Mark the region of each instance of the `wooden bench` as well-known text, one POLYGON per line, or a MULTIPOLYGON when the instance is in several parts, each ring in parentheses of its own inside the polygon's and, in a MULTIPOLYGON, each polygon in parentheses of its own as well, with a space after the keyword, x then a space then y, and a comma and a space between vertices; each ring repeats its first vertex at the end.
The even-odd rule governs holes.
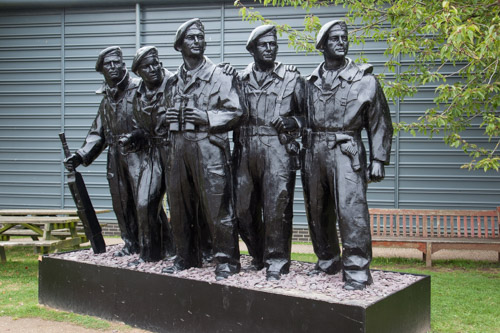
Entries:
POLYGON ((498 252, 498 258, 500 262, 500 232, 499 228, 500 206, 495 210, 435 210, 413 209, 387 209, 371 208, 370 213, 372 240, 372 245, 376 247, 405 248, 414 248, 421 251, 428 267, 432 267, 432 254, 442 249, 489 250, 498 252))
POLYGON ((74 247, 78 247, 82 240, 78 237, 76 238, 72 238, 61 240, 24 240, 20 239, 15 241, 10 240, 8 241, 0 241, 0 262, 6 262, 6 257, 5 248, 10 247, 34 247, 36 252, 46 254, 53 250, 56 252, 61 249, 65 248, 74 247))

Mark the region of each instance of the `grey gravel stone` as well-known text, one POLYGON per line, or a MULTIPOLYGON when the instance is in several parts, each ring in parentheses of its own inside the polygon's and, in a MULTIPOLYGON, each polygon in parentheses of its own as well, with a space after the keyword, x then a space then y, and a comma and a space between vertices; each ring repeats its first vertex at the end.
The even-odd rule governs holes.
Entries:
MULTIPOLYGON (((362 290, 347 291, 342 288, 344 284, 342 281, 341 274, 329 275, 322 273, 308 277, 307 273, 314 268, 314 263, 292 261, 289 274, 283 275, 279 281, 267 281, 265 269, 258 271, 250 270, 251 257, 242 254, 241 259, 241 272, 221 281, 215 281, 215 264, 207 264, 200 268, 192 268, 171 274, 178 277, 248 289, 313 299, 334 303, 340 303, 363 306, 365 307, 382 299, 404 288, 421 279, 421 276, 394 272, 372 270, 373 284, 362 290)), ((169 275, 161 272, 163 268, 171 266, 174 262, 168 260, 157 262, 146 262, 133 267, 128 267, 127 264, 138 259, 138 255, 119 257, 114 257, 113 253, 120 249, 122 245, 112 245, 107 247, 107 252, 102 254, 95 254, 90 250, 82 250, 49 255, 62 259, 116 268, 134 270, 148 273, 169 275)))

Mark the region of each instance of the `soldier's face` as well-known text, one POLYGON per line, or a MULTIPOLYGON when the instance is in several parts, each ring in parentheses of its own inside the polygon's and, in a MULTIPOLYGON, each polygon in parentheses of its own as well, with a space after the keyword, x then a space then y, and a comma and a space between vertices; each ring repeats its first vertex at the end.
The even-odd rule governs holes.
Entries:
POLYGON ((278 49, 277 38, 273 35, 264 35, 257 40, 255 44, 253 52, 251 52, 254 58, 255 62, 260 63, 274 63, 276 58, 278 49))
POLYGON ((185 34, 181 48, 181 52, 183 56, 192 57, 198 57, 203 56, 205 49, 206 45, 204 32, 199 29, 196 25, 192 25, 192 26, 188 28, 185 34))
POLYGON ((324 51, 325 56, 333 58, 338 58, 345 57, 348 52, 349 45, 347 32, 343 29, 339 29, 335 26, 330 29, 328 37, 325 43, 323 53, 324 51))
POLYGON ((150 56, 143 59, 137 69, 137 73, 149 87, 154 86, 161 84, 163 77, 162 65, 159 60, 156 56, 150 56))
POLYGON ((107 82, 120 82, 123 77, 125 73, 126 68, 124 63, 121 57, 117 55, 109 55, 105 57, 103 63, 102 72, 107 82))

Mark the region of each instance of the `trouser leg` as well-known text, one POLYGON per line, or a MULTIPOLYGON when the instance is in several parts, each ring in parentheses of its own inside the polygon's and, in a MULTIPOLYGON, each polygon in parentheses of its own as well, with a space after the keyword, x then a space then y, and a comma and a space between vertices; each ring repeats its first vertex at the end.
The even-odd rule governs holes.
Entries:
POLYGON ((268 272, 273 272, 281 274, 288 273, 290 265, 292 230, 293 208, 293 204, 295 181, 295 172, 290 170, 289 157, 279 142, 275 142, 267 150, 267 170, 264 171, 264 176, 262 186, 263 208, 265 235, 264 262, 268 272))
MULTIPOLYGON (((184 140, 181 133, 172 136, 168 157, 166 173, 168 188, 167 193, 169 200, 172 234, 176 250, 175 264, 178 268, 183 269, 194 267, 201 267, 201 256, 199 248, 199 243, 197 239, 196 222, 195 224, 197 213, 196 194, 188 177, 188 173, 187 166, 184 162, 184 140)), ((191 154, 196 152, 188 152, 191 154)))
POLYGON ((175 255, 175 248, 173 240, 171 226, 167 216, 162 206, 159 213, 159 219, 161 224, 162 236, 161 245, 162 243, 162 257, 167 258, 175 255))
MULTIPOLYGON (((130 167, 125 156, 120 155, 119 152, 111 151, 108 155, 108 168, 107 175, 111 196, 113 209, 115 213, 120 231, 120 235, 125 244, 125 250, 131 253, 138 253, 139 247, 137 217, 136 206, 134 196, 135 180, 130 173, 130 167)), ((110 150, 114 149, 110 146, 110 150)))
POLYGON ((161 260, 163 256, 162 247, 162 224, 160 216, 160 211, 162 211, 162 202, 165 191, 162 168, 158 155, 153 151, 143 165, 142 171, 140 176, 137 197, 137 209, 139 225, 139 236, 140 258, 146 261, 156 261, 161 260))
POLYGON ((251 157, 248 152, 241 152, 240 159, 235 164, 236 168, 235 173, 235 202, 236 214, 238 221, 238 230, 248 249, 249 253, 252 257, 256 266, 260 266, 263 262, 264 240, 264 231, 262 217, 262 209, 260 192, 255 180, 250 171, 250 163, 251 157))
POLYGON ((342 255, 343 277, 346 282, 354 281, 363 284, 370 284, 372 280, 369 268, 372 257, 371 238, 368 208, 366 198, 366 190, 367 186, 364 167, 358 171, 353 171, 348 157, 337 151, 336 184, 336 190, 338 198, 338 207, 339 225, 342 241, 343 254, 342 255))
POLYGON ((318 261, 315 269, 334 274, 340 270, 340 247, 338 241, 336 226, 335 199, 330 189, 333 184, 332 175, 326 171, 333 167, 326 163, 328 151, 326 145, 320 143, 303 152, 302 167, 302 173, 301 171, 306 212, 310 234, 313 245, 314 251, 318 258, 318 261))
POLYGON ((240 270, 238 238, 236 220, 234 212, 234 208, 232 186, 230 170, 223 149, 214 145, 207 139, 202 139, 191 146, 198 151, 196 155, 192 157, 197 159, 192 161, 194 186, 198 195, 199 200, 203 214, 208 224, 212 238, 214 250, 214 258, 217 265, 216 270, 217 273, 221 272, 234 273, 240 270))

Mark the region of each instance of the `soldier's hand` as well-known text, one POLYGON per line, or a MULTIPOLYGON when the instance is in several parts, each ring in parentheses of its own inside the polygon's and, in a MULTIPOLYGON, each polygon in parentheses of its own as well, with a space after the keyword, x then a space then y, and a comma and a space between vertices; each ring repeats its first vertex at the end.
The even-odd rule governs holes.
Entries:
POLYGON ((168 108, 163 117, 163 120, 161 120, 167 124, 174 123, 179 121, 179 111, 173 108, 168 108))
POLYGON ((207 112, 196 108, 186 108, 184 112, 184 121, 190 123, 198 125, 205 125, 209 123, 209 121, 207 112))
POLYGON ((118 140, 119 147, 122 154, 125 154, 130 153, 134 145, 133 142, 132 134, 128 133, 130 134, 125 135, 118 140))
POLYGON ((285 65, 285 71, 293 72, 297 72, 298 71, 296 66, 294 65, 285 65))
POLYGON ((384 164, 381 162, 377 160, 373 160, 370 165, 370 181, 375 182, 379 182, 384 179, 385 175, 385 171, 384 164))
POLYGON ((75 153, 76 154, 73 154, 69 157, 65 159, 64 160, 63 162, 66 169, 71 172, 72 171, 73 171, 80 165, 81 165, 83 161, 81 156, 80 155, 75 153))
POLYGON ((217 66, 222 67, 222 69, 223 73, 227 75, 232 76, 236 75, 236 70, 231 64, 227 63, 222 63, 217 66))
POLYGON ((295 119, 286 117, 281 117, 281 116, 276 118, 271 121, 271 125, 274 126, 279 133, 286 132, 295 131, 298 127, 298 125, 295 119))

